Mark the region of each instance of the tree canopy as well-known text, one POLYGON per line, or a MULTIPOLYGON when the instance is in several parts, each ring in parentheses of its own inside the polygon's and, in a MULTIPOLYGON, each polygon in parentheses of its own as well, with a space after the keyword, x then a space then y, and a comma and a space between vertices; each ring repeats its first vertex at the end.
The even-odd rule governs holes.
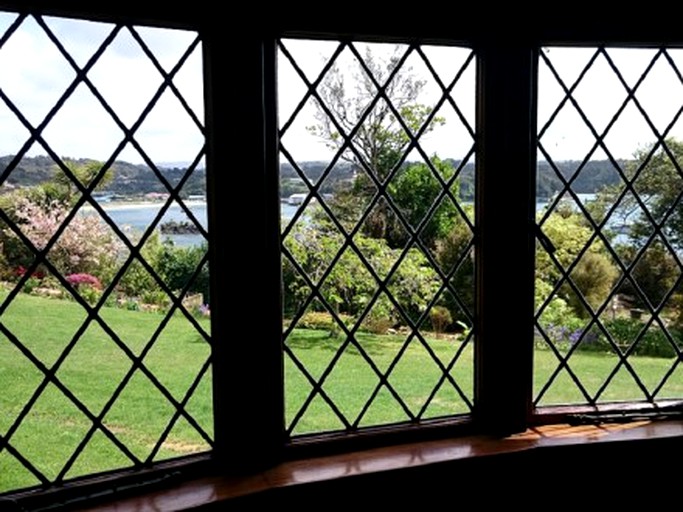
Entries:
MULTIPOLYGON (((338 183, 329 204, 339 221, 352 227, 379 188, 404 161, 411 142, 418 134, 428 132, 444 122, 443 118, 435 117, 431 107, 420 103, 419 98, 425 84, 403 60, 403 50, 397 45, 388 59, 379 57, 368 47, 363 58, 365 65, 352 72, 342 69, 338 63, 333 64, 318 88, 320 100, 316 113, 316 123, 309 127, 310 132, 325 142, 330 148, 340 151, 341 158, 351 164, 355 177, 351 182, 338 183)), ((381 199, 368 216, 364 226, 364 233, 373 238, 392 238, 390 231, 395 222, 387 202, 381 199)))

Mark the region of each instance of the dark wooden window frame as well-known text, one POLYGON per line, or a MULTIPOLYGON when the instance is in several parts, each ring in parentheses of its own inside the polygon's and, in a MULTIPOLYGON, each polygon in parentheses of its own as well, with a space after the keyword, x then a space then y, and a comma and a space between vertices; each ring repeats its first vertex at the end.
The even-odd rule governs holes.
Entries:
POLYGON ((499 437, 523 431, 536 423, 562 420, 562 415, 538 415, 532 410, 531 399, 533 321, 535 165, 535 69, 540 43, 648 43, 674 33, 661 27, 640 30, 640 40, 634 40, 633 25, 614 26, 606 37, 603 25, 587 26, 580 35, 567 24, 551 30, 539 28, 533 37, 501 40, 495 31, 482 22, 461 29, 425 23, 378 32, 376 24, 371 30, 348 31, 340 19, 330 23, 325 32, 292 16, 280 18, 281 27, 258 26, 245 38, 230 37, 226 45, 226 27, 217 22, 211 9, 188 11, 186 6, 169 7, 162 12, 151 6, 123 7, 114 2, 75 8, 68 2, 0 2, 0 9, 96 20, 119 21, 199 30, 205 54, 208 210, 211 271, 212 336, 216 341, 213 357, 215 429, 215 448, 210 454, 174 461, 134 475, 118 472, 77 482, 62 489, 46 490, 15 496, 26 505, 108 496, 111 488, 146 490, 170 483, 184 482, 199 475, 248 474, 268 468, 281 461, 364 447, 387 446, 417 439, 481 433, 499 437), (327 436, 299 445, 285 445, 282 378, 279 219, 275 57, 277 37, 296 36, 387 40, 413 38, 436 43, 463 43, 475 50, 477 57, 477 193, 476 202, 477 284, 475 409, 469 422, 391 430, 378 428, 350 439, 332 439, 327 436), (250 216, 246 220, 242 204, 224 200, 235 187, 250 194, 250 216), (515 272, 509 270, 511 238, 517 241, 514 251, 515 272), (513 301, 503 293, 501 283, 517 292, 513 301), (514 321, 500 322, 501 315, 514 321))

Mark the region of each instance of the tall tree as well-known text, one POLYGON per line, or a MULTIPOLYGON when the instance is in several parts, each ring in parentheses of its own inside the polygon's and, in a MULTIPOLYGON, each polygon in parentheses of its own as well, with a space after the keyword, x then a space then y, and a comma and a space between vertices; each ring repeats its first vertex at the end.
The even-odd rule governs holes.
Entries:
MULTIPOLYGON (((404 61, 405 49, 397 45, 388 58, 378 57, 368 45, 363 58, 366 67, 360 66, 354 73, 343 69, 337 62, 331 67, 317 90, 324 105, 318 105, 315 125, 309 127, 310 132, 323 140, 331 149, 353 148, 342 153, 342 158, 353 165, 356 178, 350 183, 340 184, 335 191, 330 204, 338 219, 351 226, 356 222, 361 212, 377 191, 373 177, 382 183, 402 160, 413 137, 421 130, 428 132, 445 121, 441 118, 431 116, 432 109, 418 101, 426 82, 418 78, 411 67, 404 61)), ((385 238, 392 225, 391 214, 386 200, 381 200, 364 223, 364 233, 375 238, 385 238)))

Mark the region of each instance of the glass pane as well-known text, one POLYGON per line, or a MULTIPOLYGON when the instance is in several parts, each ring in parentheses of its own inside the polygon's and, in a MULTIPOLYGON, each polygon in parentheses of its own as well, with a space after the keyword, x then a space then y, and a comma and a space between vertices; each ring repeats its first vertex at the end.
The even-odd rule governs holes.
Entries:
POLYGON ((286 428, 291 436, 401 423, 417 420, 470 414, 473 400, 473 343, 474 271, 473 248, 475 59, 472 50, 458 47, 285 39, 279 42, 278 66, 280 135, 280 183, 282 214, 286 428))
POLYGON ((535 402, 537 406, 565 404, 594 405, 626 401, 648 403, 674 398, 672 381, 683 340, 681 269, 683 238, 680 201, 683 194, 683 125, 678 121, 683 100, 679 50, 671 49, 545 47, 541 50, 539 66, 538 203, 537 221, 541 231, 537 246, 536 271, 536 305, 535 402))
MULTIPOLYGON (((4 92, 0 104, 0 319, 0 383, 3 387, 0 460, 0 493, 39 483, 45 484, 209 450, 213 442, 212 422, 206 206, 205 187, 201 45, 197 32, 110 24, 60 18, 28 16, 9 34, 0 49, 0 89, 4 92)), ((1 19, 15 19, 11 13, 2 13, 1 19)))

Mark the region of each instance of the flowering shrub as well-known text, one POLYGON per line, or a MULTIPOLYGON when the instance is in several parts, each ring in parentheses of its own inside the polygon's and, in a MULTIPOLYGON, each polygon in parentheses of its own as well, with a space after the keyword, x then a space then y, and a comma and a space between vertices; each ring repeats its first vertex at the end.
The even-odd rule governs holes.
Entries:
POLYGON ((73 274, 70 274, 65 277, 68 283, 77 288, 81 285, 88 285, 98 290, 102 290, 102 285, 99 279, 94 276, 90 274, 84 273, 77 273, 73 274))
MULTIPOLYGON (((27 270, 24 266, 20 265, 16 269, 15 273, 17 277, 22 277, 26 274, 27 270)), ((44 272, 37 270, 31 274, 31 278, 36 278, 34 279, 42 280, 45 276, 44 272)))
MULTIPOLYGON (((95 215, 79 214, 75 215, 52 246, 47 256, 48 260, 64 275, 71 274, 86 274, 97 275, 103 278, 113 275, 115 262, 123 246, 121 242, 101 219, 95 215)), ((59 201, 43 202, 36 202, 24 197, 18 197, 13 206, 13 219, 23 234, 39 250, 44 249, 69 214, 70 208, 59 201)), ((14 266, 30 264, 35 256, 11 229, 5 228, 2 232, 4 257, 7 263, 14 266)))

